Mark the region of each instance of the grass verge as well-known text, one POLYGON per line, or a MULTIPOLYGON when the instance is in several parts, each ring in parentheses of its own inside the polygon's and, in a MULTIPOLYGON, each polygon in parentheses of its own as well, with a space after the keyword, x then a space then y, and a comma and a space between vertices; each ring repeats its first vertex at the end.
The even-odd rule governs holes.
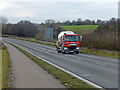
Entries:
MULTIPOLYGON (((112 53, 113 54, 106 52, 107 53, 103 52, 100 52, 100 50, 96 50, 88 49, 87 50, 83 48, 81 49, 80 47, 80 51, 79 49, 80 53, 84 53, 94 55, 103 56, 117 59, 120 58, 120 56, 116 54, 112 53)), ((22 40, 31 42, 40 44, 53 47, 57 47, 55 45, 47 43, 44 43, 40 42, 42 43, 30 40, 28 40, 17 38, 10 38, 13 39, 22 40)))
POLYGON ((9 38, 14 39, 27 41, 40 44, 53 47, 57 47, 55 45, 47 43, 39 42, 31 40, 24 39, 18 38, 13 38, 9 37, 9 38))
MULTIPOLYGON (((5 48, 3 49, 2 50, 2 88, 8 88, 8 76, 9 66, 9 62, 8 53, 6 48, 5 48)), ((1 84, 1 83, 0 82, 0 84, 1 84)))
POLYGON ((38 58, 25 51, 18 47, 12 44, 7 42, 9 44, 10 44, 15 47, 24 54, 39 65, 41 66, 39 67, 41 67, 49 73, 53 75, 55 78, 60 80, 62 84, 66 86, 68 88, 83 88, 96 89, 90 85, 89 85, 86 83, 80 80, 75 77, 74 77, 67 73, 62 71, 62 70, 59 69, 55 67, 50 64, 49 64, 38 58))
POLYGON ((83 49, 79 50, 81 54, 82 53, 83 53, 95 55, 108 57, 117 59, 120 58, 120 55, 119 57, 118 53, 114 52, 116 53, 109 53, 99 50, 93 50, 89 49, 85 50, 86 49, 83 49))

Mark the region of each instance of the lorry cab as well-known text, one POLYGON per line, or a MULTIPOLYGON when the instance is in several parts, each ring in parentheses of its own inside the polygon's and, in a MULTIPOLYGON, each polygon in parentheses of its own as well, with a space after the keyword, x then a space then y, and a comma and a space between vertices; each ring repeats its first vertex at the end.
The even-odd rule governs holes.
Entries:
POLYGON ((65 53, 72 53, 70 52, 74 53, 74 51, 77 55, 79 52, 79 44, 78 35, 70 31, 66 31, 61 33, 58 35, 58 40, 56 45, 58 53, 60 52, 65 53))

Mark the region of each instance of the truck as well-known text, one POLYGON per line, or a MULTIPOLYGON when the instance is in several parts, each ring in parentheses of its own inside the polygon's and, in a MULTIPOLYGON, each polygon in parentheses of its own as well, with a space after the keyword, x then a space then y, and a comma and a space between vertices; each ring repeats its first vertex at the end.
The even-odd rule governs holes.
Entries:
POLYGON ((58 36, 58 41, 56 43, 56 48, 59 54, 60 53, 74 53, 78 54, 79 52, 79 42, 78 35, 71 31, 62 31, 58 36))

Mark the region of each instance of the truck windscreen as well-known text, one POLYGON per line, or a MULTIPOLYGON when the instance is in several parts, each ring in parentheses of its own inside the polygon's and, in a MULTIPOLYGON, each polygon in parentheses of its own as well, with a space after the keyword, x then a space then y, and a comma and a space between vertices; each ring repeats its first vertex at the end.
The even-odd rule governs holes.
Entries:
POLYGON ((65 36, 65 41, 78 41, 78 36, 65 36))

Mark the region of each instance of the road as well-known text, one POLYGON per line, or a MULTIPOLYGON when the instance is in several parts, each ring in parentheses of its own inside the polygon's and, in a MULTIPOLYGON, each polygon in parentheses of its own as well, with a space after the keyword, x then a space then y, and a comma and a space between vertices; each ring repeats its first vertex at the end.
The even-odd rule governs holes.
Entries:
POLYGON ((13 81, 11 82, 9 82, 9 86, 13 88, 65 88, 65 86, 61 84, 61 82, 57 79, 55 79, 53 75, 50 74, 43 69, 37 64, 31 60, 21 52, 11 45, 10 45, 6 43, 4 43, 7 48, 7 50, 9 54, 9 58, 11 63, 10 64, 11 68, 10 69, 9 77, 10 77, 9 79, 13 81))
POLYGON ((116 59, 108 58, 94 55, 82 54, 81 53, 77 55, 75 54, 65 54, 57 53, 56 48, 52 47, 46 46, 43 45, 30 42, 18 40, 13 39, 3 38, 4 41, 7 41, 12 43, 18 46, 23 49, 28 51, 36 55, 37 56, 42 58, 48 61, 73 73, 76 75, 81 77, 92 82, 105 88, 118 88, 118 60, 116 59))

